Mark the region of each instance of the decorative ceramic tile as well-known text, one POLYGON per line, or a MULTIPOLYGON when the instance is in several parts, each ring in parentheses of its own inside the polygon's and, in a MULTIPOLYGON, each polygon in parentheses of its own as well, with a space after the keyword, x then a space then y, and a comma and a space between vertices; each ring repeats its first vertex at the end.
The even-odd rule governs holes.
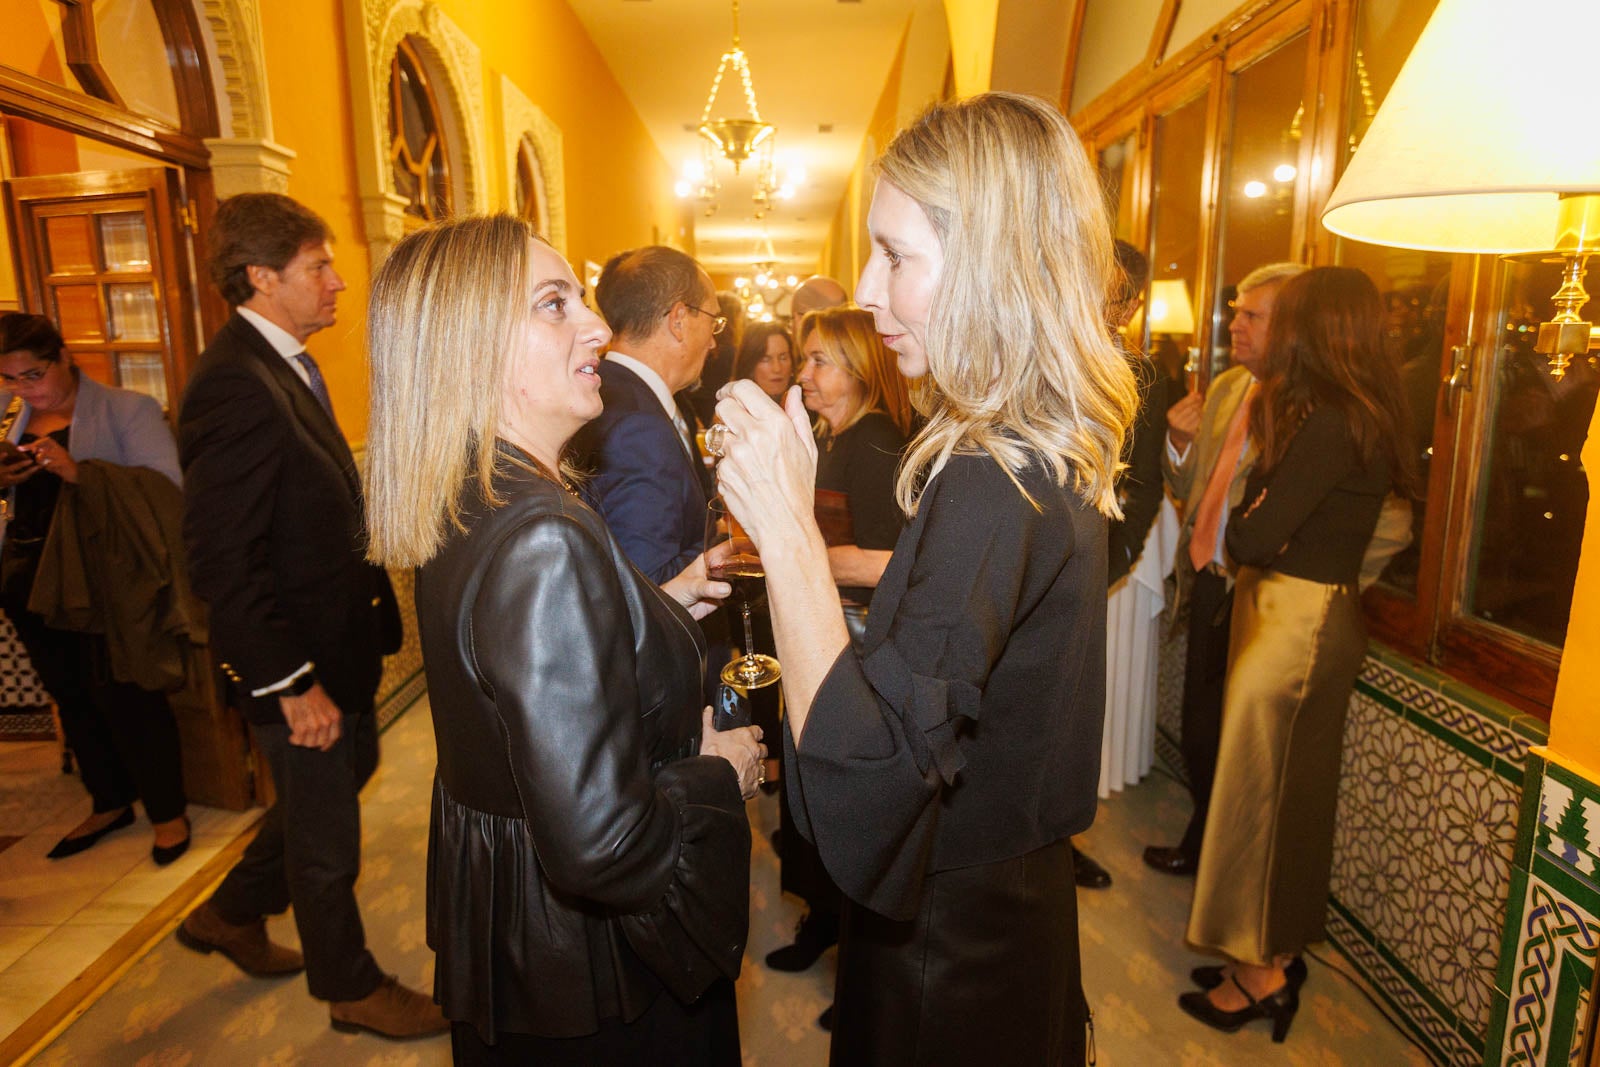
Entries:
POLYGON ((1513 918, 1516 942, 1512 959, 1513 972, 1502 1045, 1494 1062, 1502 1067, 1519 1067, 1568 1062, 1572 1050, 1582 1045, 1581 1022, 1587 1015, 1588 994, 1600 941, 1600 921, 1596 921, 1593 898, 1583 905, 1557 887, 1563 881, 1578 885, 1557 868, 1536 862, 1536 871, 1521 882, 1524 888, 1513 918))
POLYGON ((1454 700, 1431 684, 1409 676, 1393 666, 1369 656, 1365 661, 1358 684, 1410 711, 1417 717, 1482 750, 1490 757, 1498 757, 1519 770, 1531 740, 1513 728, 1511 723, 1515 715, 1507 709, 1503 721, 1454 700))
POLYGON ((1509 759, 1520 767, 1530 740, 1490 714, 1469 708, 1440 691, 1438 680, 1369 655, 1352 698, 1345 736, 1331 892, 1339 922, 1330 922, 1329 934, 1441 1055, 1451 1062, 1478 1063, 1492 1020, 1496 993, 1490 981, 1500 951, 1517 829, 1520 782, 1501 770, 1509 759))
POLYGON ((10 620, 0 613, 0 708, 36 708, 50 704, 51 699, 38 678, 10 620))
POLYGON ((1462 1067, 1478 1067, 1482 1056, 1458 1033, 1456 1021, 1431 1003, 1420 991, 1415 978, 1395 966, 1336 906, 1330 911, 1328 927, 1329 936, 1425 1047, 1440 1061, 1462 1067))

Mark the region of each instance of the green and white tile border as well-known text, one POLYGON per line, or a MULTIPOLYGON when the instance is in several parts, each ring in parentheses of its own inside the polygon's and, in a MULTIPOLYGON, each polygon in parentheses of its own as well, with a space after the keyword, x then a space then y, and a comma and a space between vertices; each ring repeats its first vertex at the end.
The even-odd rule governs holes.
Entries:
MULTIPOLYGON (((1495 979, 1508 899, 1522 900, 1513 873, 1527 752, 1546 737, 1544 724, 1374 644, 1359 676, 1346 729, 1328 934, 1419 1041, 1441 1062, 1475 1066, 1486 1062, 1485 1049, 1499 1046, 1489 1033, 1503 1012, 1504 993, 1495 979)), ((1600 843, 1600 807, 1596 807, 1596 840, 1600 843)))
POLYGON ((1600 851, 1600 785, 1556 761, 1546 749, 1536 748, 1530 753, 1511 884, 1511 901, 1496 978, 1497 1008, 1487 1039, 1486 1067, 1525 1067, 1574 1063, 1581 1051, 1600 934, 1600 883, 1596 853, 1600 851))

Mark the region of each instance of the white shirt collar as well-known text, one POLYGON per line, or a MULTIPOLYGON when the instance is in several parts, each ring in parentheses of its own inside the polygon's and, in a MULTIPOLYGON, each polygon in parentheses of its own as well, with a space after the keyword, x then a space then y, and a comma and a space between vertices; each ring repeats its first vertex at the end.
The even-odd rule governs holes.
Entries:
POLYGON ((236 311, 259 332, 278 353, 286 359, 290 359, 304 351, 304 345, 291 334, 259 313, 246 307, 238 306, 236 311))
POLYGON ((638 375, 649 387, 661 404, 664 410, 675 423, 680 422, 682 418, 671 393, 664 381, 656 371, 637 359, 619 351, 610 350, 604 358, 626 368, 638 375))
POLYGON ((252 325, 284 360, 299 378, 309 386, 310 382, 310 374, 294 357, 305 351, 304 345, 292 335, 260 314, 246 307, 238 306, 236 310, 245 321, 252 325))

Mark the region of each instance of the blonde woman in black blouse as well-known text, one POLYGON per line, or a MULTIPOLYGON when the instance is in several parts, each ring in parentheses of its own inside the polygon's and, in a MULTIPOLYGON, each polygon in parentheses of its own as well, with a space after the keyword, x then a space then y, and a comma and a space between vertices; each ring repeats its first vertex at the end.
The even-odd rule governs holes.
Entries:
POLYGON ((1180 1007, 1205 1024, 1231 1033, 1254 1019, 1271 1019, 1275 1042, 1286 1038, 1306 972, 1299 955, 1307 944, 1323 938, 1343 730, 1347 705, 1367 645, 1356 584, 1364 555, 1390 487, 1411 489, 1406 447, 1407 410, 1395 367, 1382 348, 1383 309, 1378 292, 1364 273, 1327 266, 1295 276, 1278 292, 1268 338, 1265 374, 1249 417, 1260 457, 1247 485, 1244 509, 1230 520, 1225 536, 1227 551, 1240 565, 1235 588, 1220 753, 1186 938, 1195 948, 1227 957, 1226 965, 1198 967, 1192 975, 1203 991, 1182 994, 1180 1007))
POLYGON ((919 378, 918 404, 929 420, 909 445, 897 479, 897 498, 910 518, 875 591, 860 652, 850 647, 827 549, 813 515, 816 450, 808 415, 792 391, 782 411, 753 385, 736 381, 724 390, 717 411, 729 428, 719 480, 726 499, 762 551, 785 692, 787 757, 795 816, 848 900, 842 926, 831 1062, 845 1064, 1082 1065, 1085 1037, 1070 837, 1093 821, 1104 701, 1107 515, 1118 515, 1114 480, 1124 436, 1138 404, 1132 374, 1103 326, 1112 244, 1098 183, 1080 142, 1056 107, 1034 98, 992 92, 934 108, 896 136, 881 159, 868 224, 873 250, 855 292, 907 378, 919 378))

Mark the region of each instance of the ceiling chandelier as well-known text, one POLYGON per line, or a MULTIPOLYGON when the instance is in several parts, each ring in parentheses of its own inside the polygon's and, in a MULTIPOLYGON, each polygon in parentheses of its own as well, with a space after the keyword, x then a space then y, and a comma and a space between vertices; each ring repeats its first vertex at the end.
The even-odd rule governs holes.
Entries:
POLYGON ((775 198, 792 198, 797 177, 779 178, 774 159, 776 127, 762 120, 753 87, 748 59, 741 45, 738 20, 738 0, 732 0, 732 44, 721 57, 696 130, 702 139, 702 160, 685 166, 682 178, 675 187, 680 198, 694 198, 705 204, 708 217, 716 212, 721 183, 716 176, 716 164, 719 157, 731 163, 737 176, 746 161, 755 158, 753 198, 757 219, 763 218, 775 198), (739 75, 749 118, 712 117, 719 91, 730 68, 739 75))
POLYGON ((778 258, 770 236, 765 230, 753 249, 751 268, 754 276, 738 275, 734 281, 734 290, 744 304, 748 321, 773 322, 776 315, 778 302, 793 292, 801 280, 795 275, 780 276, 778 272, 778 258))

